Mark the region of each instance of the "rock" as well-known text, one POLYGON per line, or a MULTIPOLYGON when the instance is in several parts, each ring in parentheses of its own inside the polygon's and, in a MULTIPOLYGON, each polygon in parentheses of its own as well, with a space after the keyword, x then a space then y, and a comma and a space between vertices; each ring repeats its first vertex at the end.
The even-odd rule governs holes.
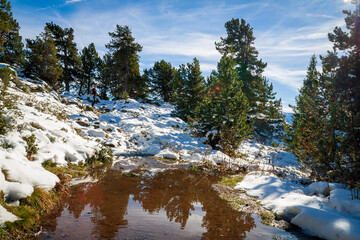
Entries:
POLYGON ((75 122, 81 126, 85 127, 89 127, 90 125, 90 123, 85 122, 81 121, 77 121, 75 122))
POLYGON ((92 106, 88 105, 86 105, 84 110, 87 111, 94 111, 94 108, 92 106))
POLYGON ((96 137, 104 138, 106 135, 106 134, 104 131, 100 130, 89 130, 88 129, 87 134, 91 136, 96 137))

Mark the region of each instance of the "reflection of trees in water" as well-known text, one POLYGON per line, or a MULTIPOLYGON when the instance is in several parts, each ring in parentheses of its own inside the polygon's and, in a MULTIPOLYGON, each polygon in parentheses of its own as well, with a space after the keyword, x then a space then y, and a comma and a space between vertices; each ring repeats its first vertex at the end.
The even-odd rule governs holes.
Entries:
POLYGON ((128 221, 124 217, 127 212, 127 208, 129 201, 129 196, 137 191, 137 186, 140 180, 136 178, 131 178, 122 176, 120 172, 113 170, 109 170, 108 172, 98 183, 104 195, 102 205, 98 208, 93 211, 94 215, 91 220, 94 224, 93 233, 97 238, 106 239, 113 239, 116 235, 119 228, 128 226, 128 221))
POLYGON ((196 183, 195 175, 190 174, 186 174, 187 172, 178 170, 176 171, 171 171, 161 172, 155 175, 154 177, 143 180, 137 188, 142 189, 134 196, 134 200, 138 201, 143 205, 143 209, 151 213, 155 211, 158 212, 161 208, 165 209, 168 220, 180 223, 182 229, 184 229, 188 219, 191 214, 190 212, 195 210, 193 203, 196 202, 196 190, 192 186, 196 183))
POLYGON ((217 181, 217 177, 208 176, 204 173, 198 172, 193 172, 182 170, 176 170, 174 171, 168 171, 159 173, 152 178, 148 178, 140 183, 139 187, 141 190, 134 196, 134 200, 141 202, 144 210, 151 212, 158 211, 162 208, 166 210, 167 217, 170 221, 174 221, 180 223, 183 230, 186 226, 187 221, 191 214, 190 211, 195 211, 193 203, 199 202, 203 205, 202 210, 206 213, 203 219, 202 226, 207 229, 207 233, 203 233, 202 239, 244 239, 246 235, 255 225, 254 219, 248 214, 235 211, 230 208, 225 201, 221 200, 211 188, 211 184, 217 181))
MULTIPOLYGON (((198 202, 202 204, 202 209, 205 213, 202 223, 202 227, 206 228, 207 232, 203 233, 202 239, 241 239, 245 238, 247 232, 251 230, 254 226, 254 219, 248 214, 237 212, 229 208, 226 202, 220 199, 217 195, 211 188, 211 184, 217 181, 217 177, 209 176, 205 173, 201 172, 194 172, 183 170, 177 170, 161 172, 152 177, 141 178, 132 178, 123 176, 119 171, 113 170, 108 170, 106 174, 102 176, 98 183, 85 183, 74 187, 72 191, 71 196, 56 214, 60 216, 63 208, 67 207, 69 212, 77 219, 84 210, 86 206, 89 206, 93 215, 91 219, 94 225, 92 233, 98 239, 115 239, 119 228, 125 227, 129 224, 125 218, 130 195, 133 195, 133 200, 138 202, 142 205, 143 209, 151 214, 164 209, 169 220, 180 224, 181 229, 185 229, 188 220, 191 215, 191 211, 195 211, 194 203, 198 202)), ((52 224, 51 229, 53 232, 56 228, 56 216, 52 224)), ((156 231, 156 224, 154 224, 154 231, 156 231)))

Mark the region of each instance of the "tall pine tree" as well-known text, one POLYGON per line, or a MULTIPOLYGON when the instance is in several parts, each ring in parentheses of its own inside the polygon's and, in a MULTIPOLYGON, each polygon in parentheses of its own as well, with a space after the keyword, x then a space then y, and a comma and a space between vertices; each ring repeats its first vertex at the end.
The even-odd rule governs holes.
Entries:
POLYGON ((271 85, 268 84, 267 80, 263 78, 262 74, 267 64, 258 59, 258 52, 254 46, 253 47, 255 38, 253 35, 253 30, 247 22, 243 19, 232 19, 225 24, 227 35, 225 38, 221 37, 220 42, 215 43, 216 49, 221 53, 223 57, 230 57, 235 60, 237 69, 243 84, 242 89, 248 100, 251 108, 250 113, 260 113, 267 114, 271 111, 264 108, 268 106, 276 104, 274 99, 271 85), (269 94, 264 95, 265 92, 269 94))
POLYGON ((70 92, 70 85, 74 82, 81 77, 81 62, 76 45, 74 41, 74 30, 71 28, 62 28, 58 25, 52 22, 50 23, 46 23, 47 28, 51 31, 53 39, 54 39, 58 53, 57 55, 61 63, 63 69, 63 73, 61 79, 61 80, 65 85, 65 90, 70 92))
POLYGON ((323 57, 324 72, 331 73, 326 75, 331 77, 331 88, 327 89, 327 93, 332 93, 333 104, 332 105, 332 112, 334 112, 335 138, 337 141, 334 145, 334 155, 337 159, 336 163, 338 167, 337 176, 352 187, 360 189, 360 96, 360 9, 358 0, 352 2, 357 5, 356 11, 344 11, 347 30, 343 31, 340 27, 336 27, 333 32, 329 34, 329 39, 333 44, 333 52, 329 52, 327 56, 323 57), (339 152, 335 152, 340 147, 339 152))
POLYGON ((131 29, 127 26, 122 26, 116 25, 115 31, 109 33, 111 39, 110 43, 105 46, 108 48, 112 57, 113 65, 113 70, 117 75, 117 81, 113 83, 113 94, 116 98, 120 98, 123 91, 124 91, 130 95, 130 97, 143 97, 140 95, 144 95, 146 84, 141 77, 139 71, 139 57, 138 53, 142 51, 142 46, 134 41, 136 40, 132 36, 131 29))
POLYGON ((24 54, 23 47, 22 38, 19 34, 19 30, 20 28, 18 22, 14 18, 11 9, 10 1, 5 0, 1 0, 0 3, 0 62, 2 62, 10 64, 14 64, 21 67, 24 63, 24 54))
POLYGON ((86 94, 90 94, 90 90, 95 81, 99 76, 99 70, 101 63, 101 59, 98 54, 95 47, 94 43, 90 43, 88 47, 84 47, 80 54, 82 71, 82 76, 79 82, 79 94, 86 92, 86 94), (83 87, 85 87, 85 91, 84 91, 83 87))
POLYGON ((291 146, 298 157, 309 166, 316 178, 330 181, 337 181, 348 185, 353 189, 360 189, 360 116, 360 48, 359 39, 360 23, 359 8, 356 12, 344 11, 346 15, 345 21, 347 30, 336 27, 333 32, 329 34, 329 39, 334 45, 333 50, 328 52, 326 56, 321 57, 323 69, 321 74, 316 72, 313 57, 308 71, 308 75, 297 99, 295 110, 291 146))
POLYGON ((114 63, 111 54, 108 53, 103 56, 103 58, 99 67, 99 72, 100 76, 99 79, 100 97, 103 99, 109 99, 108 93, 111 93, 112 86, 115 81, 117 80, 116 75, 115 69, 113 65, 114 63))

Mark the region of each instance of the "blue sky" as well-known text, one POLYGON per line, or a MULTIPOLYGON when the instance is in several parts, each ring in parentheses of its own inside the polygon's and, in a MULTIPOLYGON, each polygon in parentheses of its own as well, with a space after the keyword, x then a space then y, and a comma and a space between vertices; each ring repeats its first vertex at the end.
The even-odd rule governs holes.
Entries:
POLYGON ((43 31, 46 22, 52 21, 60 26, 74 28, 77 45, 79 50, 93 42, 101 56, 106 52, 105 44, 111 41, 107 33, 114 31, 116 24, 127 25, 131 28, 136 41, 143 46, 143 50, 140 54, 140 65, 142 69, 152 67, 155 61, 164 60, 170 62, 175 66, 191 62, 195 56, 199 59, 203 76, 208 76, 220 59, 220 55, 215 49, 214 42, 219 40, 221 36, 225 36, 224 23, 232 18, 244 18, 254 30, 255 46, 259 52, 259 57, 269 64, 264 74, 273 84, 278 98, 282 97, 284 110, 289 111, 288 104, 293 104, 299 88, 305 76, 310 57, 314 54, 323 55, 332 47, 327 38, 327 33, 333 30, 335 26, 344 26, 342 9, 354 9, 354 6, 341 0, 249 0, 217 1, 207 0, 201 1, 175 0, 171 1, 159 0, 143 1, 117 0, 13 0, 11 3, 13 12, 21 27, 20 33, 25 38, 33 38, 43 31))

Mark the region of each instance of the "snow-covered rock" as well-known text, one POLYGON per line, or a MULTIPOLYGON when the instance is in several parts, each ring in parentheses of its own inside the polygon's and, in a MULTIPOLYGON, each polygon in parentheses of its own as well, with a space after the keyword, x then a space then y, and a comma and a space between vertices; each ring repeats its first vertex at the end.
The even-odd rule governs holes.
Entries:
POLYGON ((244 177, 243 181, 237 184, 236 189, 243 189, 247 190, 247 194, 253 197, 259 198, 264 206, 274 212, 278 215, 286 218, 303 229, 310 234, 327 239, 360 239, 360 220, 357 218, 360 205, 360 200, 352 200, 347 196, 350 191, 343 189, 339 189, 340 184, 330 184, 331 195, 330 199, 315 195, 317 193, 324 194, 328 187, 328 183, 314 183, 307 187, 293 181, 286 179, 282 179, 270 173, 257 171, 248 174, 244 177), (354 208, 354 211, 349 210, 354 208))

